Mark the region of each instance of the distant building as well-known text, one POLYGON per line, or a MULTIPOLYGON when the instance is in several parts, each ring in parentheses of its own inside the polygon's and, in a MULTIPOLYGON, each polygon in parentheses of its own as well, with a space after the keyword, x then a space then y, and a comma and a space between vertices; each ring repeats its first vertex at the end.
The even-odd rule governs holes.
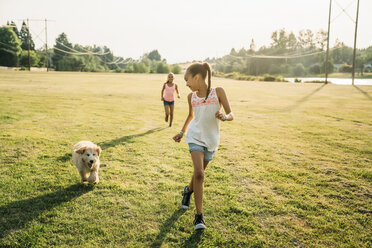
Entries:
POLYGON ((372 61, 370 61, 365 64, 364 65, 364 72, 372 72, 372 61))

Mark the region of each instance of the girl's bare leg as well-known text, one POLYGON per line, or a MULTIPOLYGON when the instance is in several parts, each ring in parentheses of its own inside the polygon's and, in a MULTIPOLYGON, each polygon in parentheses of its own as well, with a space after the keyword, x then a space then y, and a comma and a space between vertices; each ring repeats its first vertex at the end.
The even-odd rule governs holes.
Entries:
POLYGON ((167 106, 164 106, 165 112, 165 122, 168 122, 168 118, 170 110, 169 109, 169 105, 165 105, 167 106))
MULTIPOLYGON (((190 192, 193 191, 193 186, 194 176, 193 174, 190 182, 189 187, 190 188, 188 188, 190 192)), ((210 161, 203 161, 204 170, 205 170, 209 162, 210 161)))
POLYGON ((170 108, 170 121, 169 126, 172 126, 173 116, 174 109, 174 105, 169 106, 170 108))
POLYGON ((194 173, 191 181, 189 187, 189 191, 194 191, 194 195, 195 203, 197 214, 201 214, 202 213, 203 201, 203 195, 204 175, 204 171, 208 163, 208 162, 203 161, 204 159, 204 153, 203 153, 199 151, 194 151, 190 153, 192 154, 191 155, 194 167, 194 173))

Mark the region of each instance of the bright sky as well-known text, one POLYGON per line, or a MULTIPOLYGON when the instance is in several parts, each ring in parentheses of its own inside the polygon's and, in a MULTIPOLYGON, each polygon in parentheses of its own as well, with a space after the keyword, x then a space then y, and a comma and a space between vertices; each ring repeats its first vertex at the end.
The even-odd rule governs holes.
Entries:
MULTIPOLYGON (((248 48, 253 37, 257 48, 270 45, 272 32, 285 27, 287 32, 292 31, 297 35, 301 29, 311 29, 314 33, 322 29, 327 31, 329 4, 329 0, 156 0, 103 0, 66 0, 62 1, 50 0, 0 0, 0 25, 5 25, 7 21, 14 20, 20 30, 21 19, 49 19, 54 21, 48 23, 48 46, 53 46, 57 37, 60 33, 65 32, 70 42, 85 45, 105 45, 111 49, 116 56, 131 57, 137 59, 144 53, 156 49, 166 58, 168 63, 176 63, 194 60, 202 60, 208 57, 219 57, 228 53, 232 47, 238 50, 243 47, 248 48)), ((332 48, 336 38, 353 47, 355 23, 351 19, 355 20, 357 0, 332 0, 332 18, 330 42, 332 48), (347 14, 338 14, 343 11, 340 7, 346 8, 347 14)), ((372 0, 360 0, 357 48, 365 48, 372 45, 372 0)), ((40 47, 45 39, 44 28, 44 22, 30 21, 30 28, 36 46, 40 47)))

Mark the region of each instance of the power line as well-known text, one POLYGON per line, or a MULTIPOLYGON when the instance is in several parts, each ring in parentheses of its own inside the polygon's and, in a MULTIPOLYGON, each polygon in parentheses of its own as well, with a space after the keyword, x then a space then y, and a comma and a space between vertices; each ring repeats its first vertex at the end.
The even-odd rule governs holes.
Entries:
POLYGON ((344 9, 336 0, 334 0, 335 2, 339 7, 342 11, 334 18, 333 18, 331 22, 332 22, 336 19, 342 14, 345 13, 350 19, 354 24, 355 20, 350 16, 346 10, 347 9, 355 2, 355 0, 351 1, 344 9))
POLYGON ((101 56, 106 55, 111 53, 112 52, 100 53, 95 53, 88 50, 81 48, 84 50, 89 51, 85 53, 84 53, 76 50, 72 48, 67 46, 61 42, 60 42, 56 40, 56 44, 57 43, 65 47, 66 48, 67 48, 76 53, 76 55, 97 55, 101 56))
MULTIPOLYGON (((110 65, 123 65, 128 64, 132 62, 132 59, 129 59, 128 62, 123 62, 126 61, 122 58, 121 57, 113 61, 108 62, 101 59, 103 58, 100 57, 96 57, 98 58, 104 63, 110 65), (122 60, 124 61, 120 61, 120 59, 122 60)), ((87 55, 97 55, 99 54, 85 53, 77 53, 64 50, 60 49, 61 48, 54 47, 53 49, 57 50, 61 52, 63 52, 67 54, 74 55, 82 56, 87 55)))
MULTIPOLYGON (((50 21, 54 21, 56 20, 38 19, 27 19, 27 24, 25 24, 25 25, 30 33, 30 31, 37 36, 34 36, 41 41, 45 45, 46 59, 47 71, 48 69, 48 58, 47 37, 47 22, 50 21), (29 21, 44 21, 45 23, 45 41, 44 41, 39 37, 42 33, 42 31, 38 34, 30 30, 29 21)), ((67 51, 59 48, 53 47, 53 49, 55 49, 59 51, 67 54, 80 56, 85 55, 96 55, 103 63, 111 65, 124 65, 129 63, 132 62, 132 59, 128 60, 127 62, 123 62, 126 61, 124 59, 120 57, 114 61, 112 61, 108 62, 103 60, 100 56, 103 56, 111 53, 111 51, 99 53, 92 52, 82 47, 79 48, 86 51, 87 52, 81 52, 69 47, 62 43, 56 40, 56 44, 57 43, 70 50, 71 51, 67 51)), ((28 42, 30 45, 30 35, 28 35, 28 42)), ((22 21, 22 25, 24 21, 24 20, 19 19, 16 21, 22 21)), ((15 27, 17 26, 11 25, 7 25, 11 27, 15 27)), ((30 58, 29 60, 29 67, 30 65, 30 58)), ((30 52, 30 47, 29 49, 29 54, 30 52)))
POLYGON ((256 58, 273 59, 293 59, 303 57, 312 56, 318 54, 326 52, 324 51, 320 51, 318 52, 314 52, 306 54, 292 55, 246 55, 243 57, 231 55, 229 54, 225 56, 228 56, 243 59, 248 57, 249 58, 256 58))
MULTIPOLYGON (((224 56, 227 56, 239 59, 251 58, 270 59, 294 59, 298 58, 311 56, 324 53, 327 51, 317 51, 319 52, 314 52, 303 54, 294 55, 290 56, 286 55, 252 55, 238 56, 228 54, 224 56)), ((332 51, 343 48, 344 47, 338 47, 330 49, 332 51)))

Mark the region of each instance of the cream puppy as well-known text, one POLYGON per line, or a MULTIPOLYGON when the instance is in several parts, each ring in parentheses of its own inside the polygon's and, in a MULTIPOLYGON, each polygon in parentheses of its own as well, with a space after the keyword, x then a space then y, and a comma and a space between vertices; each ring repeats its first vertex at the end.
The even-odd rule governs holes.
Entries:
POLYGON ((80 174, 82 182, 97 183, 99 182, 98 172, 100 167, 100 162, 99 157, 101 153, 101 148, 93 143, 89 141, 79 141, 74 147, 72 155, 73 161, 77 168, 80 174))

